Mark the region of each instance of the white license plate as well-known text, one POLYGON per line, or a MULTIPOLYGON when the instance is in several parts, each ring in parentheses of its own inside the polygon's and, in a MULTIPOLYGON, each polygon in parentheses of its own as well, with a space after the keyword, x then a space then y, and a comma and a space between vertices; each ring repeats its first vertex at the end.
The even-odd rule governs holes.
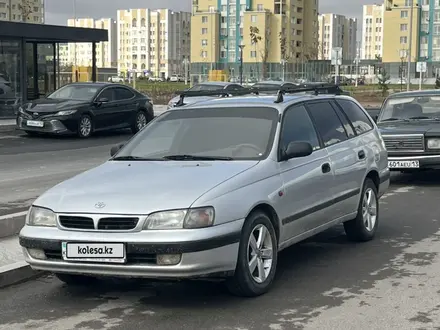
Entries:
POLYGON ((28 120, 27 122, 27 126, 36 127, 44 127, 44 122, 42 121, 38 121, 28 120))
POLYGON ((126 263, 125 248, 124 244, 118 243, 74 243, 62 242, 62 255, 64 260, 69 261, 82 261, 108 263, 126 263))
POLYGON ((417 160, 413 160, 409 161, 388 161, 388 167, 391 168, 419 168, 420 166, 419 161, 417 160))

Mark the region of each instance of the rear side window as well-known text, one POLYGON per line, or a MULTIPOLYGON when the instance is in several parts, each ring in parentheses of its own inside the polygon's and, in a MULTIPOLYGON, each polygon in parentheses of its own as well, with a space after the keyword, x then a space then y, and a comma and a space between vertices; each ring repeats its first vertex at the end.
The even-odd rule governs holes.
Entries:
POLYGON ((357 135, 362 134, 373 129, 373 125, 367 116, 364 112, 358 105, 351 101, 347 100, 337 100, 337 102, 342 108, 344 112, 348 118, 351 122, 354 128, 357 135))
POLYGON ((125 100, 130 99, 134 97, 134 94, 129 90, 125 88, 117 88, 115 89, 116 95, 116 100, 125 100))
POLYGON ((326 101, 322 102, 315 102, 306 104, 315 122, 317 129, 321 136, 324 143, 325 147, 327 147, 340 142, 346 141, 348 138, 345 130, 341 122, 334 109, 330 103, 326 101))

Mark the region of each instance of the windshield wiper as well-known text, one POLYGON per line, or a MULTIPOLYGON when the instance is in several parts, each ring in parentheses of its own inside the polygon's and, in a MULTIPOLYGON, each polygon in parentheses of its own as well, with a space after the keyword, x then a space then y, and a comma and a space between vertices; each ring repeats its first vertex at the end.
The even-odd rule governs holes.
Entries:
POLYGON ((419 119, 421 120, 426 119, 433 120, 437 121, 440 120, 440 118, 435 117, 423 116, 413 116, 415 117, 410 117, 407 119, 412 120, 419 120, 419 119))
POLYGON ((112 160, 121 161, 131 161, 129 160, 138 161, 163 161, 163 159, 161 158, 150 158, 135 156, 120 156, 112 159, 112 160))
POLYGON ((404 118, 398 118, 393 117, 389 118, 386 119, 380 121, 382 122, 391 121, 409 121, 408 119, 404 118))
POLYGON ((184 154, 180 155, 174 155, 164 156, 163 159, 174 160, 208 160, 206 161, 213 160, 223 160, 227 161, 232 160, 234 159, 232 157, 214 156, 201 156, 195 155, 184 154))

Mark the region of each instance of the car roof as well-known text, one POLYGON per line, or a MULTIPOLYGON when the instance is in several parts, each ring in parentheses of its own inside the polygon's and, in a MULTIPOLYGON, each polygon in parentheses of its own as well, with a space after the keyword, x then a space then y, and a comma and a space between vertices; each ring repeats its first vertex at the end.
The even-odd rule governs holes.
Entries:
POLYGON ((304 94, 284 95, 284 100, 280 103, 275 103, 277 95, 252 95, 228 97, 211 98, 204 100, 182 107, 173 108, 172 110, 175 111, 203 108, 216 108, 220 107, 224 108, 229 107, 233 108, 240 107, 246 107, 255 108, 256 106, 261 107, 269 107, 277 109, 281 114, 287 108, 294 104, 310 100, 337 99, 347 99, 354 100, 351 97, 342 95, 326 94, 315 95, 311 94, 304 94))
POLYGON ((280 86, 287 83, 292 84, 296 84, 296 83, 288 81, 275 81, 270 80, 266 81, 260 81, 254 84, 256 85, 260 84, 275 85, 280 86))
POLYGON ((212 82, 203 82, 195 84, 196 85, 211 85, 224 86, 228 86, 232 84, 236 84, 238 83, 224 82, 214 82, 210 81, 212 82))
POLYGON ((439 95, 440 97, 440 90, 435 89, 431 89, 429 90, 420 90, 414 91, 398 92, 390 95, 388 98, 405 97, 425 96, 432 95, 439 95))
POLYGON ((74 82, 76 83, 71 83, 67 85, 80 86, 93 86, 100 87, 113 86, 117 86, 130 88, 131 87, 123 84, 104 82, 74 82))

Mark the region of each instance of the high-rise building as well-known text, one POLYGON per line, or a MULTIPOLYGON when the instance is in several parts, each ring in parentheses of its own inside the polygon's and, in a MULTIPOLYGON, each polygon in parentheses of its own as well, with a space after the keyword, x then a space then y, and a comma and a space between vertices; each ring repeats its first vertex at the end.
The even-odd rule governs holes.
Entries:
MULTIPOLYGON (((388 0, 384 13, 383 57, 382 55, 382 62, 394 62, 407 61, 409 55, 412 62, 416 62, 419 57, 419 49, 423 50, 423 54, 428 54, 428 39, 430 38, 425 32, 422 39, 421 28, 421 7, 416 0, 388 0), (410 37, 411 39, 411 48, 410 45, 410 37), (412 16, 412 25, 411 23, 412 16)), ((429 13, 429 9, 424 6, 427 12, 429 13)), ((439 45, 439 59, 440 57, 440 42, 439 45)), ((426 21, 428 27, 429 25, 426 21)))
POLYGON ((0 20, 3 20, 17 22, 33 23, 38 24, 43 24, 45 19, 44 10, 44 0, 0 0, 0 20))
POLYGON ((347 18, 342 15, 334 14, 328 13, 330 14, 322 14, 318 16, 319 28, 319 33, 318 58, 321 60, 331 60, 332 49, 337 48, 342 48, 342 60, 355 60, 357 51, 356 47, 357 43, 357 20, 353 18, 347 18))
MULTIPOLYGON (((143 73, 166 78, 174 74, 184 74, 185 61, 189 61, 190 55, 190 32, 191 14, 186 12, 177 12, 167 9, 152 10, 148 9, 132 9, 128 10, 118 10, 117 17, 118 31, 118 72, 125 72, 133 70, 139 74, 143 73)), ((197 34, 192 36, 197 38, 197 34)))
POLYGON ((200 37, 191 39, 191 53, 192 71, 206 73, 211 69, 226 69, 239 65, 241 58, 242 51, 244 66, 257 63, 274 64, 278 65, 284 61, 293 63, 311 59, 317 59, 318 31, 318 0, 250 0, 193 0, 193 9, 191 21, 191 35, 200 37))
MULTIPOLYGON (((78 27, 89 28, 104 29, 108 31, 108 41, 99 43, 96 46, 96 64, 98 68, 104 68, 117 67, 117 25, 115 20, 110 18, 95 19, 91 18, 81 18, 77 19, 69 19, 67 25, 71 27, 78 27)), ((70 43, 68 45, 67 58, 62 58, 60 53, 60 62, 78 66, 92 66, 92 43, 70 43)))
POLYGON ((383 44, 384 34, 384 16, 386 7, 385 4, 374 4, 370 5, 363 5, 363 21, 361 49, 361 58, 373 60, 377 58, 382 58, 383 54, 383 44))

